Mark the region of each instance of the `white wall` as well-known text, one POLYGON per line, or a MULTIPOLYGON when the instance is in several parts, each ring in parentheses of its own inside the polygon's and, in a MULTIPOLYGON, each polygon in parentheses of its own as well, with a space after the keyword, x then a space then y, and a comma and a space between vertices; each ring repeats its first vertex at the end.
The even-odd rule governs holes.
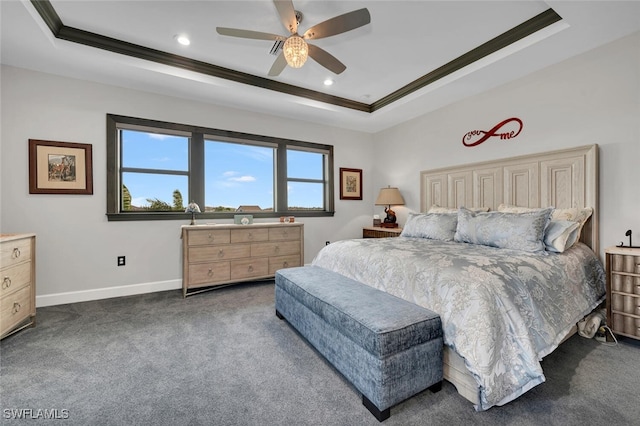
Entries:
POLYGON ((371 214, 382 213, 383 208, 373 205, 379 188, 388 185, 400 187, 407 205, 397 209, 402 224, 408 212, 420 210, 419 171, 427 169, 597 143, 600 147, 600 244, 602 248, 619 243, 627 229, 633 229, 640 244, 640 39, 638 33, 496 89, 373 135, 279 118, 8 67, 1 67, 1 165, 0 232, 35 232, 37 236, 37 306, 180 287, 181 270, 180 221, 108 222, 106 218, 106 113, 110 113, 303 140, 334 145, 336 178, 340 167, 363 168, 363 201, 340 201, 336 185, 336 215, 332 218, 300 218, 305 224, 305 261, 309 263, 326 241, 361 236, 361 227, 371 223, 371 214), (28 138, 93 144, 94 196, 32 195, 28 193, 28 138), (487 130, 504 119, 514 116, 523 119, 524 130, 516 139, 504 141, 494 138, 474 148, 463 147, 461 137, 471 129, 487 130), (116 267, 116 256, 127 255, 126 267, 116 267))
POLYGON ((366 179, 373 166, 372 135, 284 119, 205 104, 9 67, 1 67, 1 180, 0 233, 33 232, 37 234, 37 305, 41 306, 166 289, 179 288, 181 284, 181 252, 180 227, 188 221, 108 222, 106 216, 106 113, 174 122, 334 145, 336 177, 340 167, 362 168, 364 177, 363 201, 340 201, 336 179, 336 215, 332 218, 299 218, 305 225, 305 262, 309 263, 325 242, 361 236, 361 227, 370 224, 372 197, 371 182, 366 179), (28 142, 29 138, 92 144, 94 195, 53 195, 29 194, 28 179, 28 142), (122 267, 115 266, 118 255, 126 255, 127 265, 122 267))
POLYGON ((624 235, 627 229, 632 229, 636 237, 633 244, 640 245, 640 32, 521 79, 381 132, 374 136, 377 151, 393 141, 395 155, 377 160, 375 184, 381 186, 388 184, 401 188, 407 205, 398 209, 399 222, 404 223, 409 211, 420 211, 419 172, 423 170, 526 154, 593 144, 599 144, 600 164, 600 246, 602 250, 623 240, 628 244, 628 239, 624 235), (461 139, 470 129, 488 130, 503 120, 511 117, 519 117, 524 123, 522 133, 514 139, 504 141, 494 137, 476 147, 464 147, 461 139))

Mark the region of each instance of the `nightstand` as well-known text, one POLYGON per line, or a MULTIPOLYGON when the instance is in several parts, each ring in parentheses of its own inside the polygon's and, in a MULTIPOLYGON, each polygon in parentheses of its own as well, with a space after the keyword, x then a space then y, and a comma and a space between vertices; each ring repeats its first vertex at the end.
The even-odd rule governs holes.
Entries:
POLYGON ((640 339, 640 249, 625 247, 610 247, 605 250, 606 259, 607 291, 607 323, 615 334, 626 336, 636 339, 640 339))
POLYGON ((402 231, 402 228, 394 228, 372 227, 363 227, 363 238, 381 238, 394 237, 398 237, 402 231))

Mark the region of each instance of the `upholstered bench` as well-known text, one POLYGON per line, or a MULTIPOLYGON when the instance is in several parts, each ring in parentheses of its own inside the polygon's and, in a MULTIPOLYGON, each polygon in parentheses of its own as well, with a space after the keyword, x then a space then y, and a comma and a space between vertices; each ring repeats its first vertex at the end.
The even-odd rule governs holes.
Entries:
POLYGON ((428 388, 434 392, 440 391, 443 378, 443 342, 440 316, 431 311, 326 269, 313 266, 306 266, 277 270, 275 280, 275 307, 278 318, 286 320, 340 372, 362 395, 363 403, 380 422, 390 417, 390 407, 428 388))

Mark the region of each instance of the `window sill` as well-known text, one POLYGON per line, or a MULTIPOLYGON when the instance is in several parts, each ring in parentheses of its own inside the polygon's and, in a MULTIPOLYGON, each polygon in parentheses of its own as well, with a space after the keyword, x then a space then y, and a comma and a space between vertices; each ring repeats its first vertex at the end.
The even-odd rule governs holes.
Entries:
MULTIPOLYGON (((288 212, 266 213, 253 212, 206 213, 201 213, 196 215, 196 220, 208 220, 233 219, 234 215, 239 214, 252 214, 255 219, 270 218, 278 219, 282 216, 292 216, 296 218, 309 217, 333 217, 336 212, 330 211, 286 211, 288 212)), ((114 221, 140 221, 163 220, 174 220, 189 221, 191 218, 191 214, 178 212, 138 212, 134 213, 106 213, 109 222, 114 221)))

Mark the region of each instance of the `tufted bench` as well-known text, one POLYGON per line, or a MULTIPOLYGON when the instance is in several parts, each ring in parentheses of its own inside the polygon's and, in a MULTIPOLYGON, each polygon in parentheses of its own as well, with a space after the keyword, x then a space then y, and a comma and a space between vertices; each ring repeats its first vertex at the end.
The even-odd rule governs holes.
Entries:
POLYGON ((275 303, 276 315, 281 319, 285 319, 339 371, 362 395, 363 403, 380 422, 390 417, 390 407, 428 388, 434 392, 440 391, 443 377, 443 342, 440 316, 431 311, 326 269, 314 266, 306 266, 277 270, 275 280, 275 303))

